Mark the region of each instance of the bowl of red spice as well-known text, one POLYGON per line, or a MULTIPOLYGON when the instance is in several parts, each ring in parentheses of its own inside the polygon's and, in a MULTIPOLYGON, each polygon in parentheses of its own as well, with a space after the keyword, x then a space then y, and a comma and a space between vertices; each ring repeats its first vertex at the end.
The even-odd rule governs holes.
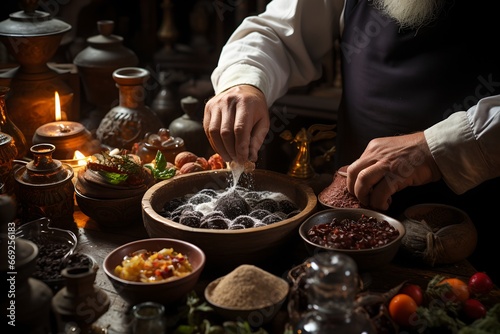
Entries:
POLYGON ((343 166, 334 173, 332 182, 318 194, 318 201, 323 207, 327 209, 332 208, 366 208, 360 202, 355 195, 350 193, 347 188, 347 166, 343 166))
POLYGON ((304 221, 299 228, 299 234, 305 244, 308 251, 312 254, 323 251, 335 251, 346 254, 354 259, 360 271, 368 271, 378 269, 391 262, 396 255, 401 245, 402 239, 406 232, 404 225, 397 219, 376 211, 360 208, 340 208, 323 210, 314 214, 304 221))
POLYGON ((180 302, 195 286, 205 266, 205 254, 200 248, 186 241, 164 238, 152 238, 134 241, 120 246, 109 253, 103 261, 103 270, 118 294, 131 305, 148 301, 157 302, 165 305, 180 302))
POLYGON ((222 318, 231 321, 247 321, 253 328, 257 328, 273 320, 282 307, 288 296, 289 290, 289 283, 285 280, 254 265, 244 264, 237 267, 226 275, 219 278, 209 283, 205 289, 204 294, 206 300, 222 318))

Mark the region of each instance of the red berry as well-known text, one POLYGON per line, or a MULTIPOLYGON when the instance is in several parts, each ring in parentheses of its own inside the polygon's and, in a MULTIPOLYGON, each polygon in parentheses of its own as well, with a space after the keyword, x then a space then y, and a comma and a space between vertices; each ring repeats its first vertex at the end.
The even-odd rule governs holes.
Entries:
POLYGON ((475 299, 469 299, 464 302, 463 306, 463 310, 465 314, 469 319, 473 319, 473 320, 485 317, 487 312, 486 307, 479 301, 475 299))
POLYGON ((472 294, 480 295, 482 294, 486 294, 488 293, 493 289, 494 285, 491 279, 486 273, 482 272, 477 272, 470 277, 468 284, 469 289, 472 294))

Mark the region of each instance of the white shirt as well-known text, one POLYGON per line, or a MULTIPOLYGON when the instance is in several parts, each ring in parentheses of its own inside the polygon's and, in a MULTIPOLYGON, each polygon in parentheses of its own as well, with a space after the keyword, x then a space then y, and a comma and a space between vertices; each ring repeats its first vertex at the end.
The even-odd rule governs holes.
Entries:
MULTIPOLYGON (((211 77, 216 94, 236 85, 247 84, 257 87, 264 93, 269 106, 292 87, 304 86, 321 76, 321 58, 332 49, 334 42, 342 33, 344 0, 273 0, 269 4, 265 12, 257 16, 247 17, 231 36, 222 50, 217 67, 211 77)), ((478 104, 466 111, 459 111, 424 131, 426 141, 447 185, 457 194, 461 194, 487 180, 500 176, 500 95, 481 99, 478 104)))

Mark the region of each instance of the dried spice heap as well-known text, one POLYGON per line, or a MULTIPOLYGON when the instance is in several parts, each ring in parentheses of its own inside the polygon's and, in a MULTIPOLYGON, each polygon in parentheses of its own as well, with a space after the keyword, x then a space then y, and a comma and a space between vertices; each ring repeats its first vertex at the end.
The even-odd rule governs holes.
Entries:
POLYGON ((333 182, 318 195, 318 198, 321 203, 328 206, 338 208, 361 208, 363 207, 357 198, 347 190, 347 182, 345 174, 339 169, 334 175, 333 182))
POLYGON ((218 284, 213 290, 210 297, 211 302, 222 307, 227 307, 244 310, 258 309, 272 305, 278 302, 287 296, 289 288, 288 283, 282 279, 255 266, 251 265, 241 265, 222 278, 218 284))

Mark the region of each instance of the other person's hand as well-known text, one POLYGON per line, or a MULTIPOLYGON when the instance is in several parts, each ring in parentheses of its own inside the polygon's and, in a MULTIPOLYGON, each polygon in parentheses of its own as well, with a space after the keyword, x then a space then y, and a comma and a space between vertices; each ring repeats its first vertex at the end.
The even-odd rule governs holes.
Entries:
POLYGON ((414 134, 372 139, 361 156, 347 168, 347 186, 349 191, 357 197, 362 204, 378 210, 387 210, 391 203, 391 195, 409 186, 417 186, 436 181, 441 178, 441 174, 432 156, 422 131, 414 134))
POLYGON ((264 141, 269 129, 270 124, 268 108, 264 94, 258 89, 250 85, 239 85, 226 90, 215 96, 207 102, 205 107, 203 125, 207 136, 213 149, 220 154, 223 159, 228 162, 235 161, 242 164, 249 161, 255 162, 258 157, 258 152, 264 141))

